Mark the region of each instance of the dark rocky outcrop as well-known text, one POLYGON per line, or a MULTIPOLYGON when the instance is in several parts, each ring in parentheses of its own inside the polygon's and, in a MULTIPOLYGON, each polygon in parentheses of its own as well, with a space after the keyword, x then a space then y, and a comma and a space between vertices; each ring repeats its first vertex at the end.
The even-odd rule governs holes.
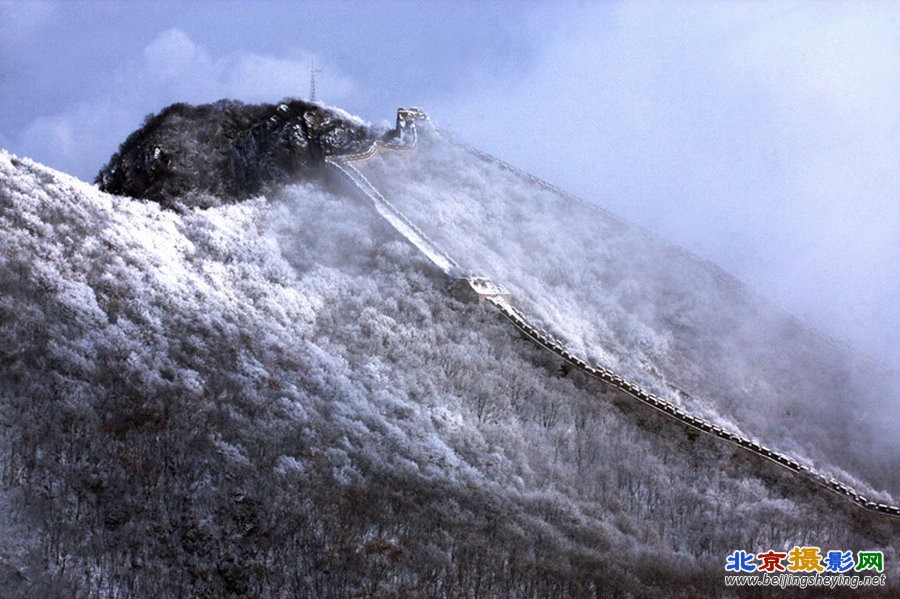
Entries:
POLYGON ((378 134, 369 127, 339 111, 299 100, 286 100, 278 104, 250 105, 231 100, 221 100, 214 103, 195 106, 182 103, 173 104, 155 115, 148 115, 141 127, 129 136, 98 174, 95 181, 103 191, 156 201, 170 207, 174 205, 205 206, 242 199, 264 191, 267 187, 298 178, 318 176, 325 155, 357 151, 378 134))

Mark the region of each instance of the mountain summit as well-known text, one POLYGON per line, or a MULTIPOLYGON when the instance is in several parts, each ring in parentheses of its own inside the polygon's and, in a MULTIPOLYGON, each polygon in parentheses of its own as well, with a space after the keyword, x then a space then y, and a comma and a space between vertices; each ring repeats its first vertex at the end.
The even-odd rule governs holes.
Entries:
POLYGON ((194 106, 181 103, 171 105, 155 115, 148 115, 143 125, 126 140, 99 173, 95 181, 104 192, 153 200, 169 206, 175 201, 187 205, 207 206, 248 196, 301 177, 316 176, 324 155, 354 152, 378 135, 371 126, 339 109, 299 100, 287 100, 277 104, 250 105, 231 100, 222 100, 216 103, 194 106))

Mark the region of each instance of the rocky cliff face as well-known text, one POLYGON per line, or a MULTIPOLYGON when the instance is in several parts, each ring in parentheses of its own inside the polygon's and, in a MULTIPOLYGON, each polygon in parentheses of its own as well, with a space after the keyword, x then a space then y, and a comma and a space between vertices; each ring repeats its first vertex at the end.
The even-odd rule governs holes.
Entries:
POLYGON ((99 173, 95 181, 103 191, 156 201, 166 205, 209 206, 240 199, 263 192, 272 185, 300 178, 317 177, 323 156, 354 151, 381 133, 366 123, 339 110, 298 100, 290 100, 277 104, 249 105, 230 100, 221 100, 212 104, 193 106, 181 103, 173 104, 155 115, 148 116, 142 127, 129 136, 99 173))

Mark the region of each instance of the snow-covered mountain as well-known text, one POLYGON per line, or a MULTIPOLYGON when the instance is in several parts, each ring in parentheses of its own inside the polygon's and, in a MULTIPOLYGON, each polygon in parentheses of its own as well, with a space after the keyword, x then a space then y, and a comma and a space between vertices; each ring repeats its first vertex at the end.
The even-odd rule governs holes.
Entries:
MULTIPOLYGON (((111 195, 74 178, 4 152, 0 156, 0 375, 3 523, 0 596, 270 597, 709 596, 721 594, 724 557, 731 551, 808 544, 884 550, 889 581, 897 581, 897 521, 867 513, 768 462, 677 425, 565 365, 524 338, 494 311, 448 293, 448 279, 346 185, 312 170, 305 181, 265 187, 265 195, 205 208, 111 195)), ((514 303, 594 361, 615 369, 691 411, 774 445, 887 501, 898 492, 898 451, 879 438, 872 413, 890 390, 882 372, 782 315, 721 272, 602 212, 433 134, 420 138, 416 152, 377 155, 357 167, 373 185, 466 271, 490 276, 510 289, 514 303)))
POLYGON ((423 135, 419 150, 413 154, 384 153, 357 166, 364 176, 466 270, 490 276, 510 289, 517 304, 591 362, 602 364, 706 419, 757 438, 788 453, 805 457, 824 466, 840 466, 900 494, 900 450, 896 439, 883 434, 881 420, 897 416, 897 380, 880 364, 814 331, 769 304, 719 268, 621 221, 617 217, 530 177, 447 136, 423 135))

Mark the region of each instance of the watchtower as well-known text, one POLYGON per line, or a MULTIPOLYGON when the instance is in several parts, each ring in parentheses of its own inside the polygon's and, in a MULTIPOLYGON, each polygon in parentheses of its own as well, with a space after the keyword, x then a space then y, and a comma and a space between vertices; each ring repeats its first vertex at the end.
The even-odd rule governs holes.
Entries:
POLYGON ((415 107, 409 108, 398 108, 397 113, 397 117, 395 131, 399 140, 403 141, 407 141, 407 137, 409 133, 417 124, 426 122, 428 118, 427 114, 419 108, 415 107))

